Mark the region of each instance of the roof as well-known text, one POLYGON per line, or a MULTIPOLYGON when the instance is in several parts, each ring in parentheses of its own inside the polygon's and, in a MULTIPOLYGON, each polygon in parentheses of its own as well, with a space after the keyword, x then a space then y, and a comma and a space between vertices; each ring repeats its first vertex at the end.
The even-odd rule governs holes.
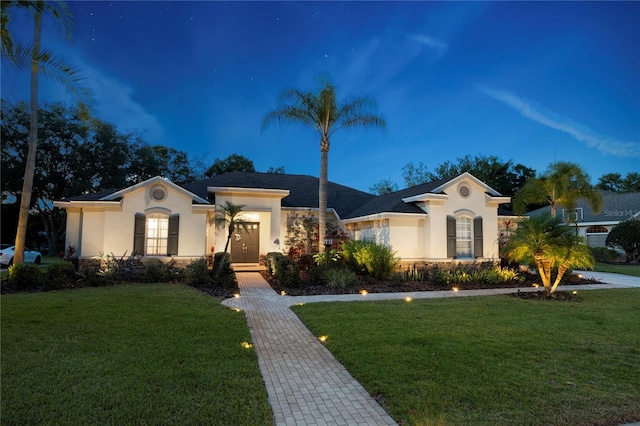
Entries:
MULTIPOLYGON (((584 199, 579 199, 575 207, 583 209, 583 214, 581 222, 616 222, 625 220, 640 212, 640 192, 628 193, 617 193, 608 191, 600 190, 603 198, 603 209, 597 213, 593 212, 588 202, 584 199)), ((527 213, 531 216, 537 216, 546 213, 550 213, 550 205, 527 213)), ((558 218, 562 217, 563 206, 557 209, 558 218)))
MULTIPOLYGON (((209 188, 243 188, 277 190, 288 190, 289 194, 282 199, 282 207, 297 208, 318 208, 319 179, 314 176, 286 174, 234 172, 192 182, 187 184, 179 185, 180 188, 192 194, 196 200, 215 202, 209 192, 209 188)), ((333 208, 342 219, 362 217, 382 213, 425 214, 425 212, 413 202, 402 201, 406 199, 424 194, 443 194, 442 187, 449 182, 459 179, 461 175, 455 178, 442 179, 408 188, 391 193, 378 196, 328 181, 327 202, 329 208, 333 208)), ((69 201, 90 201, 109 200, 118 196, 133 187, 120 190, 112 189, 70 198, 69 201)), ((486 187, 489 196, 500 195, 490 188, 486 187)), ((157 178, 151 178, 147 183, 157 178)))
MULTIPOLYGON (((203 198, 207 198, 207 188, 214 187, 255 188, 289 190, 290 194, 282 200, 282 207, 294 207, 319 208, 318 196, 319 188, 319 179, 308 175, 233 172, 198 181, 181 186, 187 190, 203 198)), ((328 182, 327 197, 328 207, 333 209, 342 217, 377 196, 332 182, 328 182)))

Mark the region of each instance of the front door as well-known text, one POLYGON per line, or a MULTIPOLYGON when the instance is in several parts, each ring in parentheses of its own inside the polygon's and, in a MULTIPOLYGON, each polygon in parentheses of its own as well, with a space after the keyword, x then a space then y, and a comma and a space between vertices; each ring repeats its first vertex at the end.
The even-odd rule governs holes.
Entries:
POLYGON ((259 223, 248 223, 245 230, 239 226, 236 227, 231 243, 231 259, 232 263, 259 263, 259 223))

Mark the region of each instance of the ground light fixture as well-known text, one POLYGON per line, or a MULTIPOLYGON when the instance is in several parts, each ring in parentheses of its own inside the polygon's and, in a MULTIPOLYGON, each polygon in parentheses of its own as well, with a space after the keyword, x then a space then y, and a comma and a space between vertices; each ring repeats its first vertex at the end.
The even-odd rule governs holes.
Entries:
POLYGON ((323 342, 323 344, 327 341, 328 337, 329 336, 323 335, 322 335, 318 337, 318 339, 322 344, 323 342))
POLYGON ((240 296, 240 294, 238 293, 234 293, 233 296, 235 298, 239 298, 240 296))
POLYGON ((286 291, 282 290, 280 293, 281 296, 285 296, 287 295, 286 291))
POLYGON ((369 292, 365 289, 361 289, 359 293, 364 296, 366 296, 368 293, 369 292))
POLYGON ((250 342, 246 341, 245 341, 241 343, 241 346, 246 349, 249 349, 253 347, 253 346, 250 342))
POLYGON ((411 302, 412 300, 412 298, 410 297, 406 297, 403 299, 407 302, 411 302))

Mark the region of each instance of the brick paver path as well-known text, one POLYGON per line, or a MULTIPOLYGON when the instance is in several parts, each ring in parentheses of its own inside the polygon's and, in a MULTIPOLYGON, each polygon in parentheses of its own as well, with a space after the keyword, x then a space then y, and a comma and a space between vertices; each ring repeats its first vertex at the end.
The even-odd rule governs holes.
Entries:
POLYGON ((395 425, 396 423, 303 324, 289 308, 290 303, 274 291, 259 273, 236 273, 241 297, 224 300, 223 305, 244 310, 250 328, 254 346, 273 412, 275 425, 395 425))

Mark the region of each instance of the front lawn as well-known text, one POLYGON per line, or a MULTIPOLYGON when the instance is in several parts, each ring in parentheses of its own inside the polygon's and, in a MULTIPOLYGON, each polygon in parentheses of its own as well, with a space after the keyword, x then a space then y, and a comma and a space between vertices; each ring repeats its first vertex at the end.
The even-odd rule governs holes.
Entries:
POLYGON ((326 346, 400 424, 487 425, 614 425, 640 420, 640 288, 579 292, 583 302, 569 302, 526 300, 508 296, 402 301, 307 304, 293 308, 315 335, 328 335, 326 346))
POLYGON ((251 338, 243 315, 220 305, 220 300, 178 283, 177 284, 130 285, 26 294, 1 295, 1 329, 2 421, 3 425, 46 424, 165 424, 270 425, 272 416, 253 349, 245 349, 241 344, 251 338))
POLYGON ((636 264, 635 265, 629 264, 609 264, 605 263, 597 262, 595 266, 594 270, 598 272, 604 272, 615 273, 640 277, 640 265, 636 264))

